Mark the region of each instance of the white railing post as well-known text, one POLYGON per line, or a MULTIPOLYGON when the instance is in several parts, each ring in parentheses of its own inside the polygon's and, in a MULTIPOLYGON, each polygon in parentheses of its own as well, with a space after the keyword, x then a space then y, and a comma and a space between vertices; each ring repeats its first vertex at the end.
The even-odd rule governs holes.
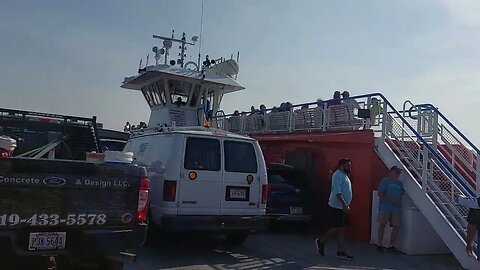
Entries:
POLYGON ((243 113, 240 118, 240 122, 239 131, 240 134, 246 134, 244 133, 245 129, 245 119, 246 117, 243 113))
POLYGON ((266 112, 264 112, 263 117, 262 133, 266 133, 267 129, 267 117, 266 112))
POLYGON ((387 118, 388 115, 387 110, 387 104, 384 99, 383 101, 383 105, 382 118, 382 137, 381 137, 383 142, 384 142, 387 135, 387 127, 388 123, 387 118))
POLYGON ((287 128, 289 133, 291 133, 293 130, 295 122, 293 108, 288 112, 288 126, 287 128))
POLYGON ((264 115, 265 121, 265 132, 268 132, 270 129, 270 117, 266 114, 264 115))
POLYGON ((323 105, 323 109, 322 114, 323 112, 322 127, 322 131, 326 131, 327 126, 330 120, 329 117, 328 106, 327 102, 324 102, 323 105))
POLYGON ((423 136, 422 128, 423 118, 423 112, 421 111, 417 108, 417 113, 418 111, 417 118, 417 132, 422 138, 423 136))
POLYGON ((428 149, 425 147, 424 146, 423 153, 422 172, 421 183, 422 181, 422 189, 426 195, 427 189, 427 182, 429 177, 428 176, 428 149))
MULTIPOLYGON (((371 98, 370 95, 367 99, 367 101, 365 109, 371 110, 370 111, 370 115, 369 117, 365 119, 365 129, 369 129, 371 128, 371 124, 372 122, 371 118, 370 118, 372 114, 371 111, 372 107, 371 109, 371 98)), ((383 134, 382 135, 383 137, 383 134)))
POLYGON ((433 115, 432 124, 432 146, 436 151, 438 144, 438 114, 434 111, 432 110, 433 115))
POLYGON ((451 180, 452 178, 451 182, 450 187, 451 185, 451 192, 450 196, 451 194, 450 202, 453 202, 451 203, 455 202, 455 191, 453 182, 453 178, 454 178, 453 174, 449 174, 451 175, 451 180))

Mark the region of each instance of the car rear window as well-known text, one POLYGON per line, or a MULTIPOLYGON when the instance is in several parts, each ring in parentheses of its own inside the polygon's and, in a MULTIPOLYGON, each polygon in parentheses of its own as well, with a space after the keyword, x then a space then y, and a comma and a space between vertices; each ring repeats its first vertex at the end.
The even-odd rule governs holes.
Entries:
POLYGON ((269 173, 268 176, 268 183, 271 184, 287 184, 287 180, 279 174, 269 173))
POLYGON ((197 138, 189 137, 191 138, 187 138, 186 149, 184 164, 184 168, 190 170, 198 170, 219 171, 221 167, 220 148, 220 144, 217 139, 197 138))
POLYGON ((252 144, 248 142, 228 141, 224 141, 225 163, 225 170, 228 172, 251 173, 257 173, 257 161, 254 148, 252 144))

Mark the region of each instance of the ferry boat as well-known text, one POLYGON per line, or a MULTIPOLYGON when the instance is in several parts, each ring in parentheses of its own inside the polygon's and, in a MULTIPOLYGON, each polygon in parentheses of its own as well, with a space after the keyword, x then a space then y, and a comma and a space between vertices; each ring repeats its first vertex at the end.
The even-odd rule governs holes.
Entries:
POLYGON ((141 91, 151 110, 148 128, 134 131, 135 137, 147 132, 160 132, 181 127, 192 126, 213 128, 217 134, 238 134, 256 139, 260 144, 266 163, 284 163, 302 170, 307 174, 317 195, 315 218, 321 223, 327 219, 326 212, 327 200, 330 189, 330 175, 334 166, 341 157, 351 158, 353 165, 352 173, 353 201, 351 207, 351 225, 346 232, 349 237, 361 241, 375 243, 377 227, 376 219, 377 199, 376 190, 380 180, 386 175, 390 167, 397 166, 405 170, 401 176, 406 192, 403 200, 402 227, 397 248, 408 254, 425 254, 452 253, 465 269, 478 269, 479 263, 476 257, 469 257, 465 251, 465 245, 468 209, 458 203, 458 196, 476 196, 480 187, 477 183, 479 176, 478 148, 433 104, 417 104, 408 100, 404 102, 402 108, 397 108, 381 93, 371 93, 350 97, 285 106, 244 113, 226 113, 220 108, 223 95, 245 89, 234 80, 238 72, 238 60, 220 58, 213 60, 207 56, 204 61, 184 63, 186 42, 185 33, 181 39, 175 39, 172 33, 172 37, 153 37, 163 39, 162 48, 154 47, 155 65, 140 65, 137 75, 125 78, 122 87, 141 91), (181 43, 179 59, 168 61, 168 57, 173 42, 181 43), (151 84, 163 75, 165 81, 164 85, 151 84))

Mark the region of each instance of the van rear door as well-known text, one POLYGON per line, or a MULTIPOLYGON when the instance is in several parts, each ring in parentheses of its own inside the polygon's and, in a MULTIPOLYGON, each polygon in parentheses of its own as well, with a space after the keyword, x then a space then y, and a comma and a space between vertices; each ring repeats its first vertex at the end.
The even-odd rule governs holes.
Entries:
POLYGON ((179 194, 178 203, 179 204, 178 211, 179 215, 220 215, 220 204, 222 192, 222 183, 221 148, 220 141, 216 138, 186 136, 185 141, 183 165, 181 169, 178 194, 179 194))
POLYGON ((258 215, 261 198, 261 181, 259 164, 253 141, 226 139, 223 142, 225 169, 223 175, 223 183, 221 209, 221 215, 258 215))

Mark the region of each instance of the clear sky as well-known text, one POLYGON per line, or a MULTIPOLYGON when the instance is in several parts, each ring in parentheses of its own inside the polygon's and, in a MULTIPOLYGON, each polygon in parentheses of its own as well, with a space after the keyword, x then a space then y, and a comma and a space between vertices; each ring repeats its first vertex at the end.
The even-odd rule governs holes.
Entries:
MULTIPOLYGON (((240 50, 240 72, 238 80, 247 90, 225 96, 222 107, 228 113, 235 109, 248 110, 251 105, 258 106, 262 103, 270 107, 285 101, 300 103, 329 98, 334 90, 349 90, 352 95, 381 91, 398 107, 408 98, 416 103, 434 103, 476 143, 480 142, 476 116, 480 115, 478 88, 480 81, 480 2, 475 0, 419 0, 405 1, 391 0, 363 1, 321 0, 268 0, 205 0, 202 52, 207 53, 214 57, 227 56, 240 50)), ((140 93, 119 88, 123 77, 135 75, 140 58, 144 58, 159 41, 152 39, 152 34, 168 35, 173 27, 177 33, 185 32, 190 36, 199 34, 201 0, 101 1, 10 1, 0 0, 0 107, 21 109, 87 116, 97 115, 107 128, 121 129, 125 121, 136 122, 148 120, 149 110, 140 93)), ((197 49, 191 51, 188 58, 196 59, 197 49)))

